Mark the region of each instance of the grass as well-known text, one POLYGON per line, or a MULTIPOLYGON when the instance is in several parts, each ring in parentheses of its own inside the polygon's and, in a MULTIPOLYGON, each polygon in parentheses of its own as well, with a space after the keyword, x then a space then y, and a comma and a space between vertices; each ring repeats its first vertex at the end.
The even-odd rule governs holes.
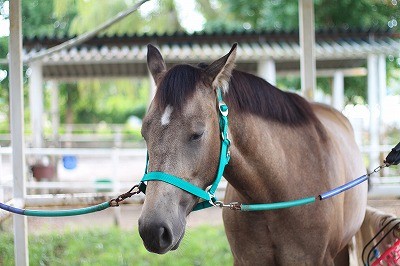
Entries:
MULTIPOLYGON (((232 265, 233 262, 228 243, 222 226, 213 227, 209 226, 201 226, 192 229, 188 229, 184 238, 178 250, 170 252, 164 255, 159 255, 150 253, 144 248, 137 230, 133 231, 124 230, 116 228, 95 229, 87 231, 69 231, 61 234, 56 232, 29 236, 29 257, 30 265, 134 265, 210 265, 232 265)), ((13 237, 11 233, 0 232, 0 264, 5 266, 14 265, 13 237)))

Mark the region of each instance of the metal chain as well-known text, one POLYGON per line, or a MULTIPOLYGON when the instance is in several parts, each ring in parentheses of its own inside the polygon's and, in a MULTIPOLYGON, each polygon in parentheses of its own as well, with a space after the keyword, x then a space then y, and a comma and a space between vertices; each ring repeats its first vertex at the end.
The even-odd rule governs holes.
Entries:
POLYGON ((120 205, 118 204, 128 198, 132 197, 132 196, 140 193, 141 192, 140 188, 140 184, 136 184, 136 185, 132 187, 129 191, 122 194, 117 197, 110 200, 109 203, 111 207, 116 207, 120 205))

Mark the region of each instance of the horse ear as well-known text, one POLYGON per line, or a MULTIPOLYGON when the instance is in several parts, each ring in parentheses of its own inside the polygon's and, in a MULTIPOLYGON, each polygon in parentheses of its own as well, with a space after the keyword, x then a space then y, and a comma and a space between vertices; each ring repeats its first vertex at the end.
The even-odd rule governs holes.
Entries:
POLYGON ((158 80, 161 74, 166 71, 166 65, 162 56, 158 49, 154 46, 150 44, 148 44, 147 60, 147 64, 155 82, 157 83, 158 80))
POLYGON ((229 82, 232 72, 235 66, 236 51, 237 49, 237 43, 234 43, 229 53, 217 60, 210 64, 205 70, 207 76, 212 85, 213 89, 220 87, 223 91, 228 91, 229 82))

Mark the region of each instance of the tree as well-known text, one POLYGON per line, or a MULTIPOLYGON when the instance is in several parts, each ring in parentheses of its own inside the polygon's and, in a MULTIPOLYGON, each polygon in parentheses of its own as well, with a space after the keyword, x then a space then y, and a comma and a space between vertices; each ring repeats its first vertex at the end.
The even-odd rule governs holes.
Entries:
MULTIPOLYGON (((213 30, 214 25, 219 24, 226 28, 230 28, 234 25, 242 25, 237 30, 251 29, 260 30, 298 30, 298 1, 288 0, 255 0, 251 1, 241 0, 197 0, 198 8, 203 14, 207 21, 205 25, 205 30, 213 30), (223 14, 218 17, 214 14, 223 14)), ((361 29, 374 27, 375 28, 386 28, 390 27, 399 32, 398 23, 389 23, 400 20, 400 10, 396 1, 380 0, 361 0, 357 1, 343 0, 314 0, 315 10, 315 23, 317 29, 321 28, 324 29, 331 28, 342 29, 357 28, 361 29)))
MULTIPOLYGON (((204 26, 205 31, 260 30, 268 30, 287 31, 298 30, 298 1, 288 0, 255 0, 251 1, 239 0, 197 0, 197 7, 207 20, 204 26)), ((397 1, 381 0, 360 0, 356 1, 346 0, 314 0, 315 10, 315 21, 316 29, 367 29, 372 28, 389 29, 400 33, 400 27, 396 24, 400 19, 400 10, 397 1)), ((345 79, 345 95, 349 101, 353 101, 360 96, 366 100, 366 77, 351 77, 345 79)), ((300 79, 292 78, 289 80, 278 79, 278 85, 287 88, 300 88, 300 79)), ((389 78, 400 70, 400 58, 398 62, 388 62, 389 73, 389 78)), ((325 79, 317 79, 317 86, 326 93, 330 92, 330 82, 325 79)), ((394 58, 400 56, 397 54, 393 54, 394 58)))
MULTIPOLYGON (((148 99, 146 90, 150 85, 145 82, 138 81, 134 84, 130 81, 101 82, 97 81, 88 82, 80 81, 73 83, 60 83, 60 105, 61 121, 68 123, 91 123, 101 121, 124 123, 130 115, 143 115, 148 99)), ((31 1, 23 0, 22 5, 23 36, 28 37, 52 37, 57 36, 61 37, 77 35, 93 29, 104 22, 136 3, 136 0, 65 0, 59 1, 51 0, 31 1)), ((153 1, 154 7, 147 12, 135 12, 101 34, 115 35, 132 34, 141 34, 147 32, 163 34, 184 30, 180 24, 174 0, 153 1)), ((0 112, 8 113, 8 104, 9 98, 8 91, 8 75, 0 82, 0 112)), ((0 58, 6 58, 8 50, 8 37, 0 38, 0 58)), ((6 1, 0 0, 0 12, 5 11, 1 9, 6 1)), ((7 66, 0 66, 1 73, 7 70, 7 66)), ((4 12, 0 14, 7 18, 4 12)))
MULTIPOLYGON (((45 1, 22 1, 21 5, 22 25, 22 35, 29 38, 34 37, 38 37, 60 35, 64 35, 68 32, 71 19, 74 15, 74 9, 69 9, 65 16, 58 18, 53 14, 54 4, 53 0, 49 0, 45 1)), ((5 113, 9 118, 9 91, 8 66, 0 66, 0 71, 7 73, 6 77, 0 81, 0 112, 5 113)), ((8 53, 8 36, 0 37, 0 58, 6 58, 8 53)), ((7 19, 8 19, 8 15, 2 7, 6 1, 0 0, 0 15, 7 19)), ((27 105, 27 79, 25 75, 24 80, 24 92, 25 102, 27 105)), ((2 130, 8 130, 8 121, 3 127, 2 130)))
MULTIPOLYGON (((147 14, 142 11, 135 12, 109 28, 101 34, 110 35, 115 35, 151 33, 171 33, 183 30, 178 18, 178 12, 176 8, 174 0, 153 0, 154 7, 147 14)), ((55 2, 55 13, 57 17, 61 18, 68 14, 71 6, 75 6, 76 10, 76 14, 73 18, 69 32, 70 35, 78 35, 93 29, 100 24, 113 17, 120 12, 125 10, 138 1, 132 0, 115 0, 111 1, 105 0, 64 0, 55 2)), ((144 4, 148 6, 149 2, 144 4)))
MULTIPOLYGON (((134 4, 137 0, 22 0, 23 34, 28 37, 39 36, 56 36, 77 35, 92 29, 134 4)), ((205 31, 234 30, 298 30, 298 1, 288 0, 196 0, 198 10, 202 13, 206 20, 204 27, 205 31)), ((121 121, 130 114, 135 112, 127 101, 129 99, 139 105, 131 94, 126 94, 125 89, 140 91, 145 84, 133 87, 131 81, 124 81, 120 82, 116 89, 110 82, 101 82, 101 90, 96 90, 100 85, 96 82, 83 82, 79 81, 75 84, 61 84, 60 89, 61 104, 62 120, 75 123, 97 121, 100 117, 108 121, 121 121), (108 93, 116 90, 122 97, 108 93), (89 98, 96 96, 98 100, 89 98)), ((399 27, 396 23, 400 20, 400 11, 396 1, 382 0, 361 0, 357 1, 343 0, 315 0, 315 19, 317 28, 341 28, 345 29, 377 27, 388 28, 399 32, 399 27)), ((179 9, 177 0, 153 0, 144 4, 143 8, 111 27, 102 34, 113 35, 155 33, 161 34, 185 31, 179 20, 179 9)), ((345 82, 347 96, 365 94, 365 79, 361 78, 350 79, 346 77, 345 82)), ((0 81, 0 113, 8 109, 8 76, 0 81)), ((0 38, 0 58, 5 58, 8 50, 8 37, 0 38)), ((284 86, 294 88, 299 86, 299 79, 277 81, 284 86)), ((390 68, 399 70, 399 62, 395 53, 389 64, 390 68)), ((329 81, 318 79, 318 86, 326 90, 330 88, 329 81)), ((7 16, 2 10, 5 0, 0 0, 0 15, 7 16)), ((397 80, 389 70, 390 80, 397 80)), ((0 66, 0 72, 8 69, 4 66, 0 66)), ((146 101, 146 97, 140 97, 141 101, 146 101)))

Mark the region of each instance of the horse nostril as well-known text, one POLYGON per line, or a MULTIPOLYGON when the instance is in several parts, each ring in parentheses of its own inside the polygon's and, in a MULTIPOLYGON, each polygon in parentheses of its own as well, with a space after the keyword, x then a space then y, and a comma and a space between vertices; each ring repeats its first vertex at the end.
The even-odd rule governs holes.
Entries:
POLYGON ((162 248, 166 248, 170 246, 172 242, 172 234, 171 230, 167 227, 161 227, 159 230, 159 237, 160 247, 162 248))
POLYGON ((173 234, 171 229, 168 225, 161 223, 144 223, 139 219, 139 233, 143 241, 146 248, 151 252, 161 254, 165 253, 171 249, 173 245, 173 234))

